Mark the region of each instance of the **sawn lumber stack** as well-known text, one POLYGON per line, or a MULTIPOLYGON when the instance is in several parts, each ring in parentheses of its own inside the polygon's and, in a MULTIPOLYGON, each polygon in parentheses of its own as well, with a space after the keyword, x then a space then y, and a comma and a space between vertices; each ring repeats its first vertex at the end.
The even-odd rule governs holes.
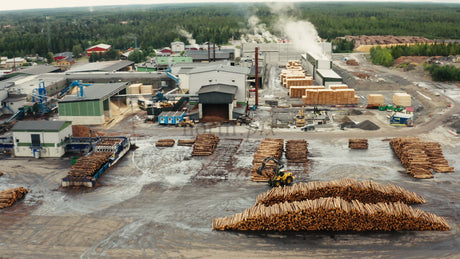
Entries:
POLYGON ((27 193, 28 193, 28 190, 23 187, 17 187, 19 188, 15 188, 6 190, 0 192, 0 209, 1 209, 12 206, 15 202, 19 200, 27 193))
POLYGON ((159 139, 156 143, 156 147, 170 147, 174 146, 175 142, 175 140, 173 139, 159 139))
POLYGON ((351 149, 368 149, 368 139, 349 139, 349 143, 348 147, 351 149))
POLYGON ((268 206, 278 203, 317 199, 321 197, 340 197, 347 201, 357 200, 364 203, 395 202, 401 202, 407 204, 425 203, 424 198, 417 194, 406 190, 398 186, 389 184, 385 185, 381 185, 372 181, 363 181, 359 182, 351 179, 336 180, 338 181, 322 182, 316 181, 305 183, 298 183, 282 188, 274 188, 257 196, 256 204, 261 204, 268 206))
POLYGON ((413 137, 407 137, 403 138, 394 138, 389 142, 392 148, 409 174, 416 178, 433 178, 432 169, 436 172, 454 172, 454 168, 449 166, 448 162, 443 155, 440 144, 436 142, 422 142, 419 138, 413 137))
POLYGON ((251 170, 252 175, 251 176, 251 181, 267 181, 273 176, 273 172, 272 167, 276 166, 273 161, 269 161, 266 165, 267 169, 263 170, 261 175, 257 174, 257 169, 262 165, 262 161, 267 157, 272 157, 276 159, 280 159, 283 151, 284 145, 284 139, 265 138, 262 141, 254 155, 253 162, 252 161, 253 167, 251 170))
POLYGON ((207 156, 211 155, 214 151, 216 147, 219 140, 219 137, 214 134, 210 133, 206 134, 198 134, 196 137, 195 143, 193 147, 192 156, 207 156))
POLYGON ((308 146, 308 144, 306 140, 289 140, 287 141, 286 142, 286 157, 289 163, 303 163, 307 162, 308 146))
POLYGON ((414 209, 405 204, 400 202, 392 203, 386 203, 366 204, 356 200, 349 202, 339 197, 333 198, 329 197, 319 199, 280 203, 275 204, 269 207, 262 205, 257 205, 242 212, 229 217, 215 218, 211 221, 213 230, 267 231, 390 231, 413 230, 451 230, 445 219, 418 209, 414 209))

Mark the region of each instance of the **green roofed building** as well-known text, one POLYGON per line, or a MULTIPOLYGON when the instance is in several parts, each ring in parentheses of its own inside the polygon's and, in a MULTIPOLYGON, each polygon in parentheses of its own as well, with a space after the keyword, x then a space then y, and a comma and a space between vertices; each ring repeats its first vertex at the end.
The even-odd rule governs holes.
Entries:
MULTIPOLYGON (((127 93, 127 82, 119 82, 117 83, 97 84, 93 84, 85 88, 84 87, 83 96, 71 95, 66 96, 63 100, 59 101, 58 106, 59 116, 60 120, 72 121, 73 125, 99 125, 105 123, 106 118, 112 118, 111 105, 111 99, 114 95, 123 94, 123 95, 127 93)), ((116 103, 121 102, 126 103, 126 97, 116 97, 118 98, 116 103)))
POLYGON ((51 121, 42 120, 38 121, 18 121, 12 129, 14 141, 14 155, 20 157, 61 157, 65 152, 66 143, 68 138, 72 137, 72 123, 69 121, 51 121))

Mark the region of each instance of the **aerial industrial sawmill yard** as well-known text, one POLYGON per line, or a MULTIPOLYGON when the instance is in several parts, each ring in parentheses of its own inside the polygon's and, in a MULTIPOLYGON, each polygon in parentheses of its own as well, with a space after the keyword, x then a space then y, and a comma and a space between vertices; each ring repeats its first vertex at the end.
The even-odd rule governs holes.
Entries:
MULTIPOLYGON (((351 53, 331 53, 331 46, 310 39, 304 48, 296 48, 295 39, 275 43, 257 42, 254 35, 246 35, 246 40, 231 41, 226 52, 212 44, 200 45, 209 62, 176 64, 160 71, 160 56, 156 57, 156 71, 139 72, 140 64, 128 64, 130 71, 112 71, 115 63, 121 69, 127 61, 110 61, 110 72, 100 72, 104 62, 90 63, 80 60, 65 72, 47 72, 24 83, 24 77, 1 82, 16 82, 6 87, 10 95, 21 83, 38 87, 30 90, 30 98, 15 113, 2 115, 0 186, 0 258, 216 258, 325 257, 458 258, 460 241, 459 197, 460 140, 460 90, 458 82, 434 82, 421 63, 432 59, 416 60, 410 57, 398 62, 409 64, 412 68, 398 66, 386 67, 372 63, 368 52, 358 49, 351 53), (215 59, 228 52, 239 58, 237 63, 215 59)), ((459 67, 457 56, 439 60, 459 67)), ((172 42, 170 50, 174 51, 178 42, 172 42)), ((421 40, 406 36, 405 40, 421 40)))

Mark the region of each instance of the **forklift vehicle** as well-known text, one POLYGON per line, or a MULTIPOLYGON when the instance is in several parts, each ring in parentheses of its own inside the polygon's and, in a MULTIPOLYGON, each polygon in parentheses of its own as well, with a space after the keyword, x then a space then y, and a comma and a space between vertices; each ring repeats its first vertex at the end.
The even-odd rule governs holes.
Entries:
POLYGON ((177 124, 176 125, 176 126, 181 127, 194 127, 195 123, 194 121, 189 119, 189 117, 185 117, 177 124))
POLYGON ((257 169, 257 173, 262 176, 262 171, 267 168, 267 164, 269 161, 273 161, 275 163, 275 167, 273 169, 274 175, 269 179, 268 184, 272 187, 276 187, 293 184, 292 183, 294 179, 292 172, 286 172, 286 170, 281 170, 284 166, 278 159, 271 157, 266 157, 263 161, 261 166, 257 169))

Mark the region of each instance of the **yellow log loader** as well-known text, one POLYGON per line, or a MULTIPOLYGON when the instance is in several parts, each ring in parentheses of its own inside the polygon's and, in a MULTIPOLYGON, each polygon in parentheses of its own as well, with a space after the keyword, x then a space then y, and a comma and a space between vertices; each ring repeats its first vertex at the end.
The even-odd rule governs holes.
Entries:
POLYGON ((294 179, 294 177, 291 172, 287 172, 286 170, 281 170, 284 166, 278 159, 271 157, 266 157, 263 161, 261 166, 257 169, 257 173, 261 175, 263 170, 269 168, 266 164, 270 161, 272 161, 275 163, 275 167, 272 168, 274 173, 272 177, 269 179, 268 183, 271 187, 275 187, 287 185, 291 185, 294 179))

